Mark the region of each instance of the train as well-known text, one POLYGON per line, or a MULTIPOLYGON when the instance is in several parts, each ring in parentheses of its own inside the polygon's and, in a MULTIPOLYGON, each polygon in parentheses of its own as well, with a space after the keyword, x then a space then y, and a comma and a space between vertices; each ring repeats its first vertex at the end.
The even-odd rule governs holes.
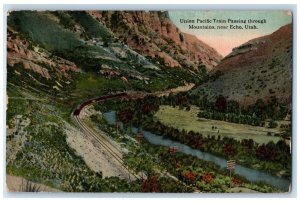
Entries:
POLYGON ((74 116, 78 116, 83 108, 86 106, 90 105, 90 104, 94 103, 108 99, 114 98, 117 97, 123 97, 128 96, 128 94, 124 92, 120 93, 117 93, 109 95, 103 96, 102 96, 98 98, 91 99, 83 103, 76 108, 73 113, 74 116))

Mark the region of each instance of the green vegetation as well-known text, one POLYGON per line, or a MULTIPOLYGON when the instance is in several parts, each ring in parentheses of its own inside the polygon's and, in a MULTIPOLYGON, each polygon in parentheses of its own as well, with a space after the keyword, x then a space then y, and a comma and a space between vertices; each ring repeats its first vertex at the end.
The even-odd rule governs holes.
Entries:
MULTIPOLYGON (((137 172, 143 173, 144 179, 131 182, 115 177, 103 178, 102 173, 93 172, 75 151, 69 147, 67 140, 69 129, 75 126, 71 118, 72 111, 80 104, 89 99, 116 92, 131 91, 153 92, 165 90, 189 83, 201 84, 211 79, 217 79, 222 73, 216 74, 210 78, 204 65, 200 63, 198 74, 190 73, 193 67, 175 68, 166 68, 162 58, 156 57, 145 60, 119 42, 115 36, 88 13, 83 11, 69 12, 57 12, 13 11, 8 18, 9 33, 15 40, 17 35, 28 44, 28 49, 53 60, 54 66, 36 59, 30 61, 48 70, 51 78, 47 79, 35 70, 24 69, 22 56, 17 64, 7 66, 7 93, 10 98, 6 118, 10 129, 14 129, 17 115, 30 120, 30 125, 22 129, 26 132, 20 134, 12 133, 6 141, 9 145, 12 139, 22 137, 25 141, 16 145, 16 149, 6 167, 6 173, 23 177, 31 181, 45 184, 63 191, 78 192, 190 192, 197 190, 204 192, 228 192, 230 180, 226 172, 210 162, 203 161, 195 157, 179 153, 171 155, 165 147, 153 146, 145 141, 137 142, 132 131, 133 126, 146 129, 186 144, 198 149, 228 158, 236 158, 240 164, 275 173, 279 171, 288 178, 291 170, 289 148, 281 137, 287 139, 291 138, 291 127, 289 123, 282 122, 283 118, 290 114, 289 108, 273 98, 267 103, 260 100, 247 108, 239 106, 237 102, 227 99, 223 96, 216 97, 216 101, 212 102, 195 94, 181 93, 160 98, 152 97, 131 101, 121 102, 117 99, 96 105, 94 109, 102 111, 116 110, 118 119, 123 122, 126 130, 118 133, 99 116, 91 116, 92 121, 127 150, 124 159, 127 165, 137 172), (59 57, 74 62, 79 69, 75 71, 63 71, 55 59, 59 57), (159 69, 146 68, 152 61, 159 69), (112 77, 109 73, 116 73, 112 77), (40 47, 38 52, 35 47, 40 47), (103 73, 104 69, 108 74, 103 73)), ((251 184, 241 177, 234 175, 232 182, 235 186, 240 186, 263 192, 279 191, 267 185, 251 184)), ((39 189, 26 184, 25 189, 34 191, 39 189)), ((175 46, 174 41, 166 39, 170 46, 175 46)), ((112 20, 117 20, 118 16, 114 12, 112 20)), ((161 49, 168 51, 168 46, 162 45, 161 49)), ((141 26, 140 31, 147 29, 141 26)))
MULTIPOLYGON (((265 131, 279 132, 274 129, 222 122, 211 120, 202 120, 198 121, 197 115, 198 111, 194 106, 187 110, 161 105, 170 102, 169 98, 157 98, 148 96, 142 100, 120 103, 111 107, 118 112, 118 119, 127 126, 133 125, 137 127, 141 127, 156 134, 160 134, 169 138, 191 146, 197 149, 227 158, 232 158, 237 159, 238 163, 252 168, 266 171, 273 174, 283 171, 286 178, 290 177, 291 160, 290 149, 283 139, 265 134, 261 134, 265 131), (248 129, 249 134, 244 136, 248 129), (161 111, 161 108, 166 109, 161 111)), ((179 102, 183 101, 181 95, 175 98, 180 100, 175 101, 179 102)))
POLYGON ((68 13, 71 15, 77 23, 79 23, 86 31, 89 38, 98 37, 103 38, 104 41, 108 41, 111 40, 112 36, 112 35, 107 28, 103 26, 95 19, 84 11, 73 11, 68 13))
MULTIPOLYGON (((8 25, 12 27, 16 30, 20 32, 22 37, 31 42, 39 45, 49 51, 56 56, 60 56, 75 62, 78 66, 83 68, 84 70, 93 71, 99 64, 104 63, 109 64, 113 56, 111 55, 100 46, 95 46, 87 45, 74 33, 69 30, 64 28, 67 25, 61 26, 54 20, 56 12, 52 13, 38 12, 34 11, 30 12, 26 11, 17 11, 10 14, 8 21, 8 25), (102 56, 99 58, 100 54, 102 56)), ((68 16, 60 14, 59 16, 61 20, 64 19, 62 23, 68 19, 70 20, 69 25, 72 21, 68 16)), ((84 12, 80 15, 85 16, 84 12)), ((90 28, 94 28, 91 24, 90 28)), ((88 29, 88 26, 84 28, 88 29)))
POLYGON ((16 30, 20 32, 24 38, 29 39, 35 43, 39 44, 46 49, 50 51, 60 50, 65 51, 72 50, 76 47, 83 45, 83 42, 78 39, 75 34, 60 27, 56 22, 48 17, 46 13, 39 12, 33 11, 16 11, 11 13, 8 19, 8 25, 12 27, 16 30))
MULTIPOLYGON (((181 70, 162 70, 160 78, 155 74, 156 70, 142 71, 151 78, 148 84, 141 80, 129 78, 131 72, 126 70, 131 68, 127 61, 119 62, 113 61, 104 57, 114 58, 101 47, 85 45, 77 35, 71 32, 73 23, 79 23, 71 16, 63 14, 52 15, 54 13, 24 12, 14 12, 10 15, 8 24, 22 34, 23 39, 27 40, 31 45, 40 46, 48 50, 53 57, 59 56, 73 61, 80 67, 84 67, 85 72, 67 72, 68 77, 61 76, 57 70, 45 64, 38 64, 50 71, 51 79, 46 79, 38 73, 25 69, 22 63, 7 67, 8 81, 7 91, 9 97, 16 97, 9 100, 7 116, 7 122, 10 127, 14 127, 14 120, 16 115, 22 115, 31 121, 30 125, 24 129, 28 134, 23 146, 19 148, 14 159, 7 166, 7 174, 21 176, 31 181, 45 184, 63 191, 76 192, 84 191, 89 192, 130 192, 147 191, 147 182, 136 181, 132 182, 113 177, 103 179, 102 174, 90 170, 81 157, 77 156, 75 151, 71 149, 66 141, 66 125, 73 125, 70 116, 77 105, 90 98, 99 96, 114 92, 128 90, 157 91, 183 84, 175 79, 174 75, 181 76, 181 70), (104 63, 113 67, 117 64, 122 74, 128 78, 128 82, 123 81, 120 77, 110 79, 98 74, 99 69, 104 63), (63 85, 59 90, 55 89, 57 82, 63 85), (60 25, 54 20, 57 16, 60 20, 60 25), (98 54, 100 58, 95 59, 98 54)), ((184 192, 189 191, 186 187, 178 185, 168 178, 163 177, 160 184, 162 190, 184 192)), ((7 144, 15 137, 7 138, 7 144)), ((95 30, 89 29, 89 34, 93 34, 95 30)))
MULTIPOLYGON (((8 113, 21 114, 27 117, 31 120, 31 124, 25 129, 28 133, 27 140, 23 148, 17 153, 16 158, 12 163, 7 165, 7 174, 10 174, 23 177, 34 182, 40 182, 63 191, 76 192, 107 192, 118 191, 125 192, 138 191, 140 186, 138 182, 130 182, 114 177, 103 179, 101 173, 96 173, 89 169, 81 157, 77 156, 75 151, 69 147, 66 141, 66 124, 61 118, 62 111, 59 111, 60 107, 50 101, 28 100, 21 100, 13 99, 9 101, 9 108, 8 113), (19 106, 19 101, 22 103, 29 103, 21 108, 19 106)), ((9 87, 8 96, 11 97, 15 95, 15 92, 23 93, 23 97, 30 95, 36 98, 40 98, 38 95, 31 92, 25 91, 20 92, 14 87, 9 87)), ((8 123, 12 122, 14 115, 8 117, 8 123)))
MULTIPOLYGON (((130 54, 128 58, 124 59, 120 59, 117 55, 101 45, 89 45, 85 42, 75 33, 66 27, 74 26, 74 23, 83 27, 85 31, 91 37, 109 38, 112 34, 92 17, 85 12, 31 12, 19 11, 17 12, 12 12, 8 20, 8 25, 19 32, 30 44, 34 44, 42 47, 49 51, 53 57, 61 57, 74 62, 79 67, 89 73, 85 75, 81 73, 74 75, 76 79, 85 79, 89 77, 99 77, 99 71, 104 64, 114 69, 120 69, 117 71, 121 74, 118 79, 111 80, 100 77, 100 83, 109 83, 116 84, 111 88, 121 90, 128 89, 132 89, 144 91, 153 91, 162 90, 184 84, 184 82, 198 82, 197 75, 191 76, 190 73, 183 69, 169 69, 162 65, 160 71, 148 69, 142 67, 144 63, 138 60, 136 55, 130 54), (149 78, 148 84, 142 80, 132 78, 132 75, 141 75, 149 78), (128 85, 120 80, 121 75, 126 77, 129 81, 128 85), (62 26, 56 22, 56 17, 62 25, 62 26), (139 68, 133 69, 134 66, 139 68)), ((40 83, 52 82, 55 78, 48 81, 38 77, 40 75, 34 75, 40 83)), ((53 77, 55 77, 55 71, 51 68, 47 68, 53 77)), ((88 82, 84 85, 92 87, 95 82, 88 82)), ((25 80, 34 86, 37 84, 32 83, 31 79, 25 80)), ((121 44, 113 46, 123 48, 121 44)), ((69 92, 74 85, 70 87, 67 87, 69 92)), ((82 88, 81 83, 77 87, 82 88)), ((106 84, 101 88, 107 88, 106 84)), ((98 96, 102 91, 98 91, 98 96)), ((22 76, 24 71, 21 70, 22 76)), ((10 74, 14 77, 16 75, 10 74)), ((51 90, 46 88, 45 90, 51 90)))
POLYGON ((58 22, 65 28, 73 31, 75 30, 75 26, 76 24, 72 18, 71 16, 64 12, 58 11, 52 13, 58 17, 60 21, 58 22))
POLYGON ((222 121, 208 119, 202 118, 199 119, 197 115, 199 114, 199 108, 195 106, 191 106, 191 108, 189 111, 181 109, 178 107, 173 107, 165 105, 162 105, 155 115, 158 120, 165 125, 174 127, 180 130, 199 132, 205 136, 218 136, 232 138, 236 140, 251 139, 255 142, 260 144, 267 143, 271 141, 277 142, 282 138, 274 136, 267 136, 268 132, 272 134, 276 133, 280 133, 279 129, 270 129, 265 127, 261 127, 253 126, 242 124, 238 124, 222 121))
MULTIPOLYGON (((108 125, 105 121, 93 119, 95 125, 105 132, 116 141, 121 143, 125 148, 131 152, 126 155, 125 158, 127 164, 137 171, 145 173, 148 177, 148 179, 144 181, 141 187, 141 191, 145 192, 189 192, 197 190, 201 192, 218 193, 230 192, 230 181, 232 186, 245 187, 261 192, 276 192, 278 190, 266 185, 262 184, 258 186, 249 182, 241 177, 234 175, 232 182, 228 176, 228 171, 221 169, 211 162, 207 162, 190 155, 182 153, 169 154, 168 148, 160 146, 155 146, 144 140, 138 142, 134 140, 136 135, 130 131, 130 123, 127 129, 116 132, 114 128, 108 125), (174 176, 180 181, 173 181, 174 176)), ((120 105, 110 103, 112 107, 116 107, 120 105)), ((127 106, 133 104, 130 101, 127 106)), ((140 106, 144 106, 142 102, 140 106)), ((119 104, 124 105, 124 103, 120 103, 119 104)))
POLYGON ((290 112, 287 105, 283 103, 281 103, 274 97, 269 101, 265 102, 261 99, 259 99, 253 104, 246 107, 240 106, 239 103, 233 100, 228 100, 223 96, 221 95, 217 97, 215 102, 208 101, 207 98, 201 98, 196 95, 189 95, 187 96, 193 100, 184 104, 194 104, 198 106, 202 111, 198 114, 200 118, 201 117, 210 119, 221 120, 230 122, 239 123, 257 126, 263 126, 265 120, 270 119, 281 120, 285 118, 290 112))
POLYGON ((269 128, 275 128, 279 125, 273 120, 271 120, 269 123, 269 128))

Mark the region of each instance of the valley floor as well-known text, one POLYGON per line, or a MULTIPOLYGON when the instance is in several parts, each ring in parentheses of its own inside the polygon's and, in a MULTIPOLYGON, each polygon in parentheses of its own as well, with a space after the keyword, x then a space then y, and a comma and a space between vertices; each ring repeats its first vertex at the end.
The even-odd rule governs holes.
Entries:
POLYGON ((197 115, 199 112, 199 108, 192 106, 190 111, 182 110, 177 107, 167 106, 165 105, 160 107, 159 111, 156 113, 155 117, 163 123, 169 126, 173 126, 179 129, 184 129, 187 131, 201 132, 205 136, 212 135, 224 137, 228 137, 233 138, 237 140, 248 139, 252 139, 256 142, 260 144, 265 143, 272 141, 276 142, 282 139, 273 135, 278 133, 280 131, 276 128, 273 129, 264 127, 253 126, 249 125, 232 123, 223 121, 206 119, 197 117, 197 115), (269 136, 266 134, 269 133, 274 134, 269 136), (212 129, 212 126, 217 127, 216 129, 212 129))

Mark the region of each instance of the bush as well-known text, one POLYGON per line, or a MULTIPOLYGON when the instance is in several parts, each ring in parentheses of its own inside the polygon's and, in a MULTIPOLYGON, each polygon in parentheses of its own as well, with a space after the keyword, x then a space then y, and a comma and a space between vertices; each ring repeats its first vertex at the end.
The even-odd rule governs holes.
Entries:
POLYGON ((273 120, 270 121, 268 126, 270 127, 268 128, 276 128, 278 126, 277 122, 276 122, 273 120))

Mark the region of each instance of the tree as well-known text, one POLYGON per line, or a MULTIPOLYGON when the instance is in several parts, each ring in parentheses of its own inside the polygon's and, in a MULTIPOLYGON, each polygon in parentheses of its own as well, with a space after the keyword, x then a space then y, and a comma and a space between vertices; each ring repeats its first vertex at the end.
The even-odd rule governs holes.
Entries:
POLYGON ((187 171, 184 173, 183 174, 184 177, 187 182, 192 184, 195 183, 196 178, 196 174, 193 172, 191 171, 187 171))
POLYGON ((227 108, 227 101, 225 97, 221 95, 216 99, 215 105, 215 109, 219 112, 225 112, 225 111, 227 108))
POLYGON ((276 122, 273 120, 272 119, 269 123, 269 128, 276 128, 278 126, 277 122, 276 122))
POLYGON ((141 192, 161 192, 161 187, 157 176, 150 176, 142 183, 141 188, 141 192))
POLYGON ((211 173, 205 172, 201 177, 202 180, 209 184, 211 184, 212 183, 214 179, 211 173))
POLYGON ((190 111, 191 110, 191 106, 189 104, 186 108, 186 111, 190 111))
POLYGON ((266 107, 264 101, 262 99, 258 99, 254 105, 254 111, 255 115, 259 117, 260 118, 265 118, 263 117, 266 107))
POLYGON ((228 143, 224 145, 223 150, 223 154, 227 157, 233 157, 236 153, 236 149, 233 144, 228 143))
POLYGON ((249 153, 250 151, 251 153, 254 147, 254 141, 251 139, 243 139, 241 142, 241 143, 244 148, 245 152, 249 153))
POLYGON ((227 112, 233 113, 237 113, 235 114, 239 113, 239 107, 240 107, 238 102, 237 101, 229 100, 227 106, 227 112))

